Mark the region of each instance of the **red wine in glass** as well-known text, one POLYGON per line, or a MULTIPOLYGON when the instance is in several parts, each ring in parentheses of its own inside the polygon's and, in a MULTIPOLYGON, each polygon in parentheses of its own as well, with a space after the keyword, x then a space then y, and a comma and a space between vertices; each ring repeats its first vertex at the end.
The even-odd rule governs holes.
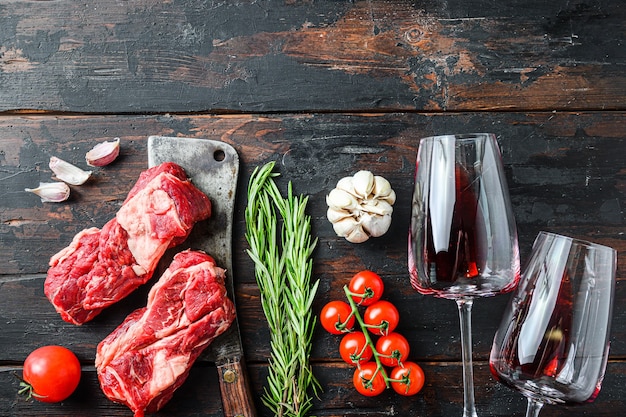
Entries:
MULTIPOLYGON (((434 270, 438 282, 444 288, 456 281, 458 277, 464 277, 468 279, 479 279, 484 260, 485 249, 481 247, 485 239, 485 226, 477 195, 479 191, 472 188, 467 175, 459 166, 455 170, 456 187, 455 192, 456 202, 454 206, 450 228, 448 250, 437 250, 434 246, 433 238, 427 240, 426 260, 430 268, 434 270)), ((427 219, 429 230, 433 230, 432 220, 429 212, 427 219)), ((436 292, 436 285, 431 289, 436 292)))
POLYGON ((444 298, 455 299, 493 295, 511 291, 517 284, 519 277, 519 258, 516 229, 497 144, 491 135, 478 139, 473 135, 457 136, 451 139, 447 137, 435 138, 421 143, 417 163, 411 232, 409 236, 409 268, 413 287, 421 293, 444 298))
POLYGON ((528 264, 519 284, 506 310, 493 342, 490 358, 490 370, 497 380, 519 391, 528 398, 528 416, 538 416, 543 404, 580 404, 593 401, 599 394, 608 358, 610 326, 615 287, 616 251, 608 247, 551 233, 541 232, 536 239, 528 264))

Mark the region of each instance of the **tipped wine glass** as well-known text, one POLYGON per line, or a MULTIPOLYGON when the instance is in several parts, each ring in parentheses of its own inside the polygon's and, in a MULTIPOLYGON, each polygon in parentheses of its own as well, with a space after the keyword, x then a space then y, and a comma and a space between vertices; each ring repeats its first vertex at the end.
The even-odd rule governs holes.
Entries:
POLYGON ((490 368, 494 376, 503 383, 521 392, 528 400, 526 417, 537 417, 544 404, 576 404, 594 401, 600 391, 608 357, 610 327, 615 287, 615 279, 617 256, 612 248, 552 233, 540 232, 534 243, 530 258, 517 289, 509 303, 494 339, 490 357, 490 368))
POLYGON ((471 314, 473 299, 508 292, 515 288, 519 279, 520 267, 517 232, 499 149, 495 135, 487 133, 435 136, 421 139, 417 156, 410 229, 408 261, 411 284, 420 293, 457 301, 460 320, 464 392, 464 417, 476 417, 472 362, 471 314))

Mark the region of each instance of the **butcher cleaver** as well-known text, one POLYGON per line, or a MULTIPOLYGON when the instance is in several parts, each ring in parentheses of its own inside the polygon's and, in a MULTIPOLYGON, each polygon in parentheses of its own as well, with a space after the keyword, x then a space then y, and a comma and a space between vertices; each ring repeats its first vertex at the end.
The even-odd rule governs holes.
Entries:
MULTIPOLYGON (((185 171, 194 185, 208 196, 212 204, 212 213, 210 219, 196 226, 184 245, 194 249, 200 249, 212 256, 220 266, 226 269, 226 284, 229 296, 234 302, 234 290, 232 260, 232 242, 233 216, 239 166, 239 156, 232 146, 220 141, 204 139, 158 136, 150 136, 148 140, 148 162, 150 167, 166 162, 178 163, 185 171)), ((256 412, 245 367, 238 323, 236 318, 227 331, 214 340, 203 354, 210 360, 215 361, 219 374, 219 380, 224 413, 226 417, 255 417, 256 412)))

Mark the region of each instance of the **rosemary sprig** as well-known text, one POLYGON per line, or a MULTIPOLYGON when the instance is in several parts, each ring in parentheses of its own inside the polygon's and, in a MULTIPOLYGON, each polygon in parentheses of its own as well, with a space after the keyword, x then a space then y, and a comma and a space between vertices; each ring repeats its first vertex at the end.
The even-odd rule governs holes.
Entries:
POLYGON ((262 305, 271 335, 271 353, 267 383, 263 399, 264 404, 273 411, 276 416, 295 417, 304 417, 312 406, 311 390, 316 395, 321 387, 312 372, 309 362, 315 319, 311 308, 320 280, 311 283, 312 265, 311 257, 318 240, 311 237, 311 218, 305 213, 308 197, 294 196, 291 181, 288 185, 287 197, 283 198, 274 180, 279 174, 273 172, 275 162, 270 162, 254 170, 248 186, 248 203, 245 211, 246 229, 246 238, 250 247, 247 252, 255 264, 255 277, 260 290, 262 305), (279 218, 282 226, 279 234, 279 218))

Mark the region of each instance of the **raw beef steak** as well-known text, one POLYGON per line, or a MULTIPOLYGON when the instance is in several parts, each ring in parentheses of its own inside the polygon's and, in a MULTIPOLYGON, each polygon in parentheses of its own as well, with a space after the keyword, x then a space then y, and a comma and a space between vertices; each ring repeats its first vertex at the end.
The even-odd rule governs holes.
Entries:
POLYGON ((203 252, 187 250, 176 255, 168 268, 150 291, 146 307, 136 310, 127 317, 124 322, 98 345, 95 363, 101 387, 106 396, 113 401, 126 404, 134 413, 135 417, 142 417, 144 412, 156 412, 171 398, 174 392, 185 380, 193 363, 199 355, 213 340, 230 326, 236 316, 233 302, 228 298, 224 284, 225 271, 216 265, 212 257, 203 252))
POLYGON ((209 217, 211 213, 211 204, 207 196, 192 184, 181 167, 173 163, 164 163, 143 172, 115 217, 105 224, 102 229, 94 228, 87 229, 77 234, 69 246, 52 256, 44 288, 46 295, 64 320, 76 324, 82 324, 92 319, 105 308, 125 297, 150 279, 160 258, 167 249, 184 241, 195 223, 209 217))

